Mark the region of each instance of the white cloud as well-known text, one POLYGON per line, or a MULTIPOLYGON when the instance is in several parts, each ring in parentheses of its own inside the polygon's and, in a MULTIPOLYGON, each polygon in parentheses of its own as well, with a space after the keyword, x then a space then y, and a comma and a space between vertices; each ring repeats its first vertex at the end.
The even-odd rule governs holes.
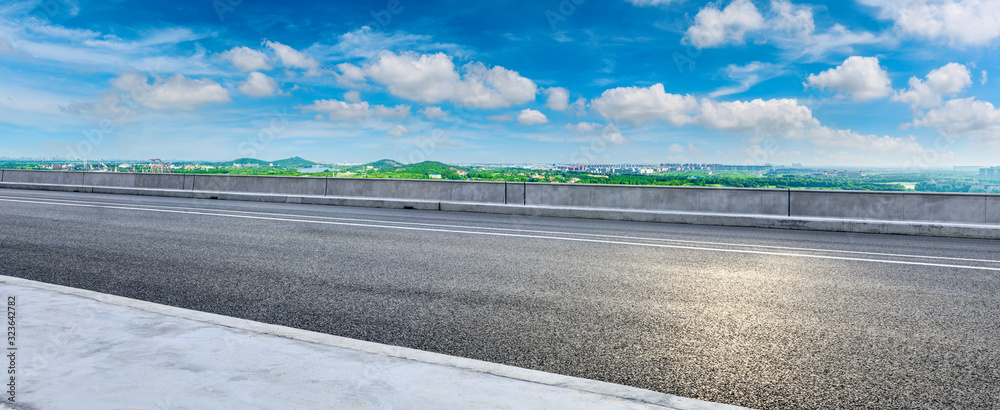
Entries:
POLYGON ((576 124, 565 124, 564 128, 572 132, 580 134, 589 134, 600 128, 600 124, 589 122, 580 122, 576 124))
POLYGON ((116 88, 123 91, 128 91, 130 92, 137 87, 148 87, 148 78, 144 75, 133 72, 128 73, 124 73, 117 77, 110 80, 111 84, 116 88))
POLYGON ((625 0, 628 2, 636 6, 644 7, 653 6, 660 6, 667 5, 676 0, 625 0))
POLYGON ((988 80, 988 74, 986 70, 982 70, 981 75, 981 82, 980 80, 981 85, 986 85, 986 84, 988 80))
POLYGON ((111 81, 113 86, 122 90, 131 90, 138 86, 144 89, 141 98, 135 98, 136 102, 145 107, 155 110, 193 110, 210 103, 222 103, 231 101, 228 91, 217 83, 209 79, 189 79, 180 74, 176 74, 168 79, 158 78, 151 86, 145 76, 134 73, 127 73, 111 81))
POLYGON ((710 129, 715 129, 737 133, 749 133, 762 136, 780 136, 796 139, 804 137, 807 130, 819 126, 819 121, 813 118, 811 110, 792 99, 782 99, 722 102, 718 102, 704 98, 700 103, 701 113, 697 118, 697 122, 710 129))
POLYGON ((295 107, 302 110, 313 111, 326 114, 330 120, 356 120, 371 117, 370 108, 367 102, 352 103, 331 99, 317 100, 311 105, 295 107))
POLYGON ((390 93, 403 98, 426 103, 434 103, 443 101, 453 97, 456 91, 455 87, 460 78, 450 57, 442 53, 417 55, 412 53, 398 55, 388 51, 382 51, 374 61, 365 66, 364 70, 366 74, 374 80, 386 85, 390 93))
POLYGON ((314 75, 318 74, 319 62, 307 54, 296 50, 289 46, 276 42, 268 41, 264 44, 273 50, 282 64, 286 67, 304 69, 308 70, 306 75, 314 75))
POLYGON ((409 105, 397 105, 393 107, 389 107, 381 105, 375 105, 373 108, 374 115, 385 118, 399 118, 408 117, 411 113, 409 105))
POLYGON ((447 114, 439 107, 433 106, 429 106, 420 110, 419 112, 429 119, 435 119, 440 118, 445 116, 447 114))
POLYGON ((547 96, 546 107, 558 111, 566 111, 569 107, 569 93, 567 89, 560 87, 551 87, 544 90, 545 95, 547 96))
POLYGON ((238 87, 239 91, 246 95, 255 97, 268 96, 275 94, 277 90, 277 82, 272 78, 262 73, 254 71, 249 74, 247 80, 238 87))
POLYGON ((602 131, 602 136, 610 142, 617 145, 623 144, 628 142, 622 135, 619 126, 613 123, 611 123, 606 125, 602 131))
POLYGON ((897 30, 907 34, 931 39, 945 38, 955 45, 984 45, 1000 37, 1000 25, 996 24, 1000 19, 1000 2, 993 0, 859 0, 863 3, 878 8, 880 18, 894 21, 897 30))
POLYGON ((341 101, 334 99, 325 99, 323 100, 315 100, 312 105, 304 106, 294 107, 304 111, 312 111, 326 114, 330 120, 358 120, 370 118, 372 116, 396 118, 409 116, 410 112, 410 106, 406 105, 398 105, 394 107, 388 107, 381 105, 370 106, 368 102, 353 102, 341 101))
POLYGON ((601 96, 591 101, 591 107, 604 118, 620 121, 627 121, 638 125, 644 122, 659 120, 667 120, 676 125, 681 125, 692 122, 692 114, 699 107, 696 98, 690 95, 666 94, 663 84, 655 84, 649 87, 620 87, 604 91, 601 96))
POLYGON ((396 96, 426 103, 435 103, 448 100, 462 105, 481 108, 500 108, 533 101, 537 92, 537 85, 529 79, 520 76, 517 72, 498 66, 489 69, 481 63, 470 63, 463 66, 464 75, 459 74, 450 56, 443 53, 427 54, 406 53, 398 54, 388 51, 382 51, 375 60, 364 66, 364 73, 374 80, 387 86, 389 92, 396 96))
POLYGON ((684 147, 676 143, 673 143, 667 148, 668 152, 674 153, 675 154, 679 154, 684 152, 684 147))
POLYGON ((355 90, 344 92, 343 97, 346 102, 357 103, 361 102, 361 98, 359 92, 355 90))
POLYGON ((517 119, 518 123, 522 125, 534 125, 547 123, 548 121, 547 117, 539 111, 531 109, 524 109, 518 114, 517 119))
POLYGON ((683 41, 696 47, 701 48, 716 47, 725 44, 743 44, 746 32, 758 30, 765 27, 765 20, 750 0, 734 0, 721 11, 713 4, 701 9, 695 17, 695 24, 686 31, 683 41))
POLYGON ((386 132, 388 134, 396 138, 399 138, 411 131, 403 125, 397 125, 386 132))
POLYGON ((865 31, 853 31, 839 24, 835 24, 825 32, 786 42, 783 46, 792 57, 797 58, 809 56, 811 62, 821 59, 829 53, 850 54, 854 52, 855 46, 860 45, 890 44, 895 41, 891 36, 885 33, 878 35, 865 31))
POLYGON ((486 117, 487 120, 499 122, 513 121, 514 119, 512 116, 508 115, 493 115, 486 117))
POLYGON ((811 35, 815 29, 815 25, 811 8, 804 6, 797 6, 786 0, 773 0, 771 3, 771 17, 768 26, 778 30, 794 33, 800 37, 807 37, 811 35))
POLYGON ((355 65, 348 63, 341 63, 336 66, 340 73, 333 73, 337 80, 338 85, 345 87, 356 87, 365 81, 365 77, 362 69, 355 65))
POLYGON ((574 103, 570 104, 569 109, 572 114, 579 116, 583 116, 587 114, 587 103, 585 98, 579 97, 574 103))
POLYGON ((239 46, 222 53, 222 58, 229 61, 241 71, 246 72, 264 70, 269 70, 272 68, 268 60, 267 55, 262 52, 248 48, 249 47, 239 46))
POLYGON ((946 102, 943 106, 930 110, 909 125, 916 126, 937 128, 942 134, 953 135, 975 134, 1000 140, 1000 111, 989 102, 975 100, 974 97, 962 99, 954 99, 946 102))
POLYGON ((934 70, 926 76, 926 80, 921 80, 913 76, 909 80, 910 89, 899 92, 893 96, 892 100, 908 103, 915 108, 922 108, 939 106, 942 101, 942 95, 953 95, 960 92, 972 84, 971 72, 963 65, 955 63, 950 63, 942 67, 934 70))
POLYGON ((813 87, 823 89, 831 89, 849 94, 855 101, 865 101, 888 96, 892 94, 891 82, 886 71, 880 66, 877 57, 869 57, 851 56, 841 65, 818 74, 808 75, 807 84, 813 87))
POLYGON ((537 93, 537 85, 531 80, 521 76, 517 72, 498 66, 488 69, 481 63, 469 63, 463 67, 465 73, 462 80, 456 88, 456 94, 453 100, 458 103, 466 106, 480 108, 494 108, 507 107, 533 101, 537 93))
MULTIPOLYGON (((924 148, 912 137, 906 138, 882 137, 861 134, 848 130, 838 130, 823 126, 819 120, 813 117, 811 110, 794 99, 781 99, 721 102, 706 98, 698 102, 694 97, 666 93, 661 83, 647 88, 630 87, 607 90, 602 96, 592 101, 592 107, 605 118, 632 122, 637 125, 643 122, 657 120, 668 121, 678 126, 686 124, 697 124, 707 129, 752 136, 751 141, 773 136, 796 140, 805 139, 818 146, 851 147, 857 149, 882 152, 922 152, 924 148)), ((594 124, 582 123, 575 125, 569 124, 565 128, 571 131, 593 130, 594 124)))
POLYGON ((770 63, 764 63, 755 61, 748 64, 741 66, 731 64, 725 68, 725 71, 730 78, 737 81, 740 84, 733 86, 723 87, 716 90, 708 95, 713 98, 745 92, 755 85, 763 81, 776 77, 785 73, 785 69, 781 66, 770 63))

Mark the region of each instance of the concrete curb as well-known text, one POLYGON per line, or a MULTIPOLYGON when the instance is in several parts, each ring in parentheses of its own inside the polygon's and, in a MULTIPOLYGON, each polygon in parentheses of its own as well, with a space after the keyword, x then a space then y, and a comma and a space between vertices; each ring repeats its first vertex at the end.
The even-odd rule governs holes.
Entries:
POLYGON ((709 410, 744 409, 741 407, 692 399, 621 385, 555 374, 412 349, 368 342, 299 329, 218 315, 101 293, 7 276, 0 276, 0 283, 41 289, 94 300, 99 302, 221 326, 363 352, 483 373, 534 383, 575 390, 676 409, 709 410))
POLYGON ((100 187, 29 183, 0 182, 0 188, 168 197, 325 205, 403 209, 412 209, 554 217, 727 226, 798 230, 831 231, 840 232, 987 239, 1000 239, 1000 225, 986 225, 951 223, 887 221, 877 220, 760 215, 631 210, 583 207, 536 206, 402 199, 322 196, 177 190, 140 188, 100 187))

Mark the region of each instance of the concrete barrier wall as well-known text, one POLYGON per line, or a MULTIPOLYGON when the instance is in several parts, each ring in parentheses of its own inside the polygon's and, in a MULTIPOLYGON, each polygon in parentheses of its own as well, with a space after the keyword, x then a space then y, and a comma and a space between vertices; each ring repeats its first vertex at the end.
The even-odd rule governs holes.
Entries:
POLYGON ((961 222, 966 223, 996 223, 1000 222, 996 217, 999 196, 984 194, 889 192, 843 191, 825 191, 791 190, 790 195, 790 216, 905 221, 961 222))
POLYGON ((505 182, 471 181, 415 180, 370 179, 347 178, 328 178, 327 196, 428 200, 505 204, 506 186, 505 182))
MULTIPOLYGON (((205 191, 234 192, 249 192, 256 193, 322 196, 326 194, 326 178, 294 177, 262 176, 199 175, 198 175, 193 175, 192 190, 205 191)), ((182 181, 179 189, 183 189, 184 185, 182 181)))
POLYGON ((5 170, 2 176, 4 182, 28 183, 45 184, 76 185, 83 185, 84 172, 43 171, 23 170, 5 170))
POLYGON ((595 185, 589 184, 561 184, 527 183, 525 187, 525 205, 546 206, 585 207, 619 209, 663 211, 751 214, 788 216, 788 190, 650 186, 595 185))
POLYGON ((157 174, 0 170, 0 181, 7 183, 61 185, 70 186, 160 189, 166 190, 272 194, 325 197, 407 200, 531 206, 589 208, 607 210, 657 211, 868 220, 985 224, 1000 224, 1000 195, 934 193, 807 190, 640 186, 506 182, 293 177, 172 174, 157 174))

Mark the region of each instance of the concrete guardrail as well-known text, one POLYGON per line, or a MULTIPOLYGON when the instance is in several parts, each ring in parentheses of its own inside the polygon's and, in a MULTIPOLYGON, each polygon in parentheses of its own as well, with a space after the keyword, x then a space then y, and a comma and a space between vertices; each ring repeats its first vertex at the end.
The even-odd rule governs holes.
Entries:
POLYGON ((184 174, 160 174, 0 170, 0 187, 225 199, 314 203, 320 204, 409 208, 555 216, 787 228, 925 234, 956 231, 952 227, 928 230, 925 226, 914 230, 895 223, 974 225, 977 233, 944 235, 1000 238, 1000 194, 982 194, 849 191, 654 186, 430 180, 412 180, 184 174), (877 221, 883 225, 864 224, 864 221, 877 221))

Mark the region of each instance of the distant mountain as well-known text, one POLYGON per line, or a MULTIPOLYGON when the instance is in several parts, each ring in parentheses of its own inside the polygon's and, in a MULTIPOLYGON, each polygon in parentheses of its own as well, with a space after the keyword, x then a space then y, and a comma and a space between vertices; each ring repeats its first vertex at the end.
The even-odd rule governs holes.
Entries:
POLYGON ((231 166, 234 164, 241 164, 239 165, 248 164, 260 166, 265 166, 269 165, 269 162, 253 158, 241 158, 230 161, 226 161, 213 164, 211 165, 220 166, 231 166))
POLYGON ((276 167, 287 168, 306 168, 322 164, 301 158, 296 156, 291 158, 274 161, 268 161, 252 158, 243 158, 216 163, 211 165, 226 167, 224 166, 231 166, 234 164, 241 164, 239 165, 249 164, 259 166, 268 166, 272 164, 276 167))
POLYGON ((462 168, 435 161, 425 161, 419 163, 409 164, 399 167, 399 171, 421 174, 428 174, 433 173, 444 174, 451 173, 462 168))
POLYGON ((274 166, 278 167, 293 168, 307 168, 322 164, 316 162, 310 161, 297 156, 291 158, 275 161, 273 161, 274 166))
POLYGON ((383 159, 381 160, 365 164, 360 167, 365 168, 370 166, 376 169, 383 169, 381 168, 389 169, 398 168, 405 165, 396 161, 387 159, 383 159))

